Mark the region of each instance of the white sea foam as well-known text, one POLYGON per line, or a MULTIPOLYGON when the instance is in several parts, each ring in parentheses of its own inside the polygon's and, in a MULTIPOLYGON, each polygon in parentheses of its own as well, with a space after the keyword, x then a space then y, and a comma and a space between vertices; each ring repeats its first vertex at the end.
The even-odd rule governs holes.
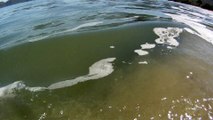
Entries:
POLYGON ((156 45, 155 44, 145 43, 146 44, 142 44, 141 47, 143 49, 151 49, 155 47, 156 45))
POLYGON ((6 96, 7 97, 14 96, 14 92, 22 89, 28 90, 33 92, 37 91, 41 91, 47 88, 43 87, 27 87, 24 83, 23 81, 17 81, 13 83, 6 86, 0 88, 0 97, 6 96))
POLYGON ((102 78, 112 73, 114 70, 111 62, 112 62, 117 58, 106 58, 108 59, 104 59, 99 61, 95 63, 91 66, 90 65, 89 71, 90 72, 86 75, 78 77, 74 79, 68 80, 63 81, 52 84, 47 88, 50 89, 55 89, 62 88, 70 86, 72 86, 79 83, 80 82, 102 78))
POLYGON ((180 28, 173 27, 169 27, 167 28, 154 28, 153 30, 155 34, 159 36, 159 38, 158 38, 154 41, 158 44, 164 44, 175 47, 179 46, 179 42, 174 38, 179 36, 179 35, 183 30, 180 28))
POLYGON ((10 94, 12 95, 15 90, 17 90, 25 88, 25 84, 21 81, 17 81, 13 83, 6 86, 0 88, 0 97, 3 96, 10 94))
POLYGON ((189 28, 185 28, 183 29, 192 34, 198 34, 196 32, 189 28))
POLYGON ((134 50, 134 52, 141 56, 143 56, 149 54, 149 52, 141 49, 136 49, 138 50, 134 50))
POLYGON ((167 46, 167 49, 173 49, 173 47, 169 46, 167 46))
POLYGON ((47 114, 48 113, 45 113, 41 114, 40 118, 37 120, 44 120, 46 118, 47 114))
POLYGON ((115 46, 110 46, 111 49, 115 48, 115 46))
POLYGON ((28 42, 33 42, 42 40, 48 38, 50 36, 46 35, 48 36, 36 37, 38 38, 29 39, 28 42))
POLYGON ((148 64, 148 62, 146 61, 142 61, 138 62, 138 64, 148 64))
POLYGON ((33 92, 36 92, 51 89, 51 90, 56 89, 73 86, 74 85, 85 81, 97 79, 105 77, 112 73, 114 71, 112 63, 116 58, 106 58, 108 59, 103 59, 95 63, 91 66, 89 68, 89 73, 86 75, 78 77, 74 79, 68 80, 63 81, 51 84, 49 87, 29 87, 25 85, 23 81, 17 81, 13 83, 3 87, 0 87, 0 98, 3 97, 10 97, 14 96, 16 91, 21 90, 25 90, 33 92))
POLYGON ((79 25, 79 26, 73 28, 66 31, 65 32, 75 31, 76 30, 87 27, 97 26, 99 24, 104 23, 101 21, 97 21, 99 22, 91 22, 79 25))
POLYGON ((189 26, 195 30, 195 31, 192 30, 188 28, 189 29, 185 29, 185 30, 202 38, 208 42, 212 44, 213 44, 213 31, 211 30, 206 26, 200 23, 204 22, 201 20, 203 19, 193 18, 185 14, 176 15, 172 14, 165 14, 171 17, 173 19, 179 22, 181 22, 189 26))

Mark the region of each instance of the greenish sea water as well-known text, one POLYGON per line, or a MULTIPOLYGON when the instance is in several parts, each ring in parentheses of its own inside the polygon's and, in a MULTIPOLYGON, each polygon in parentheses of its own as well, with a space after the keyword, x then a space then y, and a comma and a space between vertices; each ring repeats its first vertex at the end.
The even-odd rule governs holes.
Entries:
MULTIPOLYGON (((189 11, 185 13, 180 11, 192 7, 170 2, 160 1, 156 2, 150 1, 137 1, 136 3, 129 1, 120 1, 112 2, 100 1, 96 3, 89 1, 81 1, 71 2, 64 0, 65 3, 57 2, 47 2, 47 5, 42 6, 42 10, 52 6, 61 6, 53 10, 66 10, 70 12, 65 12, 64 19, 53 15, 43 18, 41 12, 37 12, 39 20, 35 19, 30 25, 23 26, 19 26, 20 31, 16 30, 16 26, 10 28, 10 32, 6 30, 7 27, 0 28, 5 33, 1 35, 0 40, 0 118, 2 120, 120 120, 175 119, 185 120, 198 119, 213 119, 213 103, 213 48, 211 38, 212 26, 212 20, 208 20, 213 13, 205 13, 208 15, 202 15, 206 12, 189 11), (41 24, 41 20, 50 21, 57 19, 64 23, 54 27, 55 23, 41 24), (75 7, 83 14, 71 18, 73 8, 69 8, 70 6, 75 7), (102 11, 92 11, 92 7, 101 7, 105 6, 109 13, 102 11), (112 15, 113 11, 122 11, 122 7, 125 7, 126 12, 132 12, 131 14, 123 13, 116 13, 112 15), (96 14, 91 18, 81 11, 88 11, 93 14, 96 14), (86 17, 83 24, 77 25, 81 17, 86 17), (206 20, 205 24, 199 21, 202 17, 206 20), (176 13, 179 8, 179 13, 173 14, 169 9, 176 13), (68 22, 68 19, 77 19, 72 21, 68 22), (57 32, 54 31, 59 28, 62 29, 57 32), (34 38, 32 34, 39 34, 34 38), (173 6, 170 8, 166 8, 167 5, 173 6), (192 17, 192 13, 198 15, 192 17), (84 7, 91 7, 84 10, 84 7), (134 18, 129 19, 128 15, 134 18), (110 4, 115 5, 110 8, 110 4), (81 4, 83 8, 78 8, 81 4), (174 15, 179 15, 178 19, 174 15), (67 29, 69 23, 70 29, 67 29), (161 9, 160 5, 164 5, 161 9), (91 19, 93 21, 86 22, 91 19), (33 25, 38 23, 41 25, 33 25)), ((2 11, 6 9, 21 9, 24 5, 39 4, 36 0, 28 3, 17 4, 18 7, 4 8, 2 11)), ((6 20, 2 18, 0 26, 7 25, 6 20)), ((29 10, 35 15, 35 11, 32 6, 29 10)), ((18 25, 25 25, 23 21, 18 25)), ((28 17, 23 19, 28 21, 28 17)))

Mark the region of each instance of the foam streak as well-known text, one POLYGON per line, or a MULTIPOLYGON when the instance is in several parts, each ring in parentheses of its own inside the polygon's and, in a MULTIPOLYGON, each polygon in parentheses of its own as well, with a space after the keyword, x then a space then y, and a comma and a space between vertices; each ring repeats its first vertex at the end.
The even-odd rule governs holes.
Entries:
POLYGON ((68 87, 75 85, 81 82, 84 82, 89 80, 93 80, 105 77, 112 73, 114 71, 112 63, 116 58, 105 58, 107 59, 103 59, 95 63, 91 66, 89 68, 89 73, 86 75, 81 76, 74 79, 66 80, 55 83, 52 84, 47 87, 29 87, 25 85, 23 81, 17 81, 13 83, 3 87, 0 87, 0 98, 3 97, 10 97, 15 96, 15 92, 19 90, 25 90, 33 92, 35 92, 47 90, 51 90, 68 87))

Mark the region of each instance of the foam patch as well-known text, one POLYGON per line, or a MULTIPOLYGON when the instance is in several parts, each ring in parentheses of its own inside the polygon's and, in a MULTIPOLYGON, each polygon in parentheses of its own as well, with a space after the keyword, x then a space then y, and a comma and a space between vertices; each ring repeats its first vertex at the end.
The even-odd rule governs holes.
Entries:
POLYGON ((166 44, 166 45, 175 47, 179 46, 179 43, 175 38, 179 36, 180 33, 182 33, 183 29, 174 27, 170 27, 166 28, 154 28, 153 30, 155 34, 159 36, 159 38, 158 38, 154 41, 158 44, 166 44))
POLYGON ((148 55, 149 53, 150 52, 140 49, 136 49, 138 50, 134 50, 134 52, 141 56, 148 55))
POLYGON ((138 64, 148 64, 148 62, 146 61, 142 61, 138 62, 138 64))
POLYGON ((117 58, 106 58, 108 59, 104 59, 99 61, 95 63, 91 66, 90 65, 89 71, 90 72, 86 75, 78 77, 74 79, 68 80, 63 81, 52 84, 47 88, 50 89, 56 89, 72 86, 78 83, 86 81, 91 80, 102 78, 107 76, 113 72, 114 70, 111 62, 112 62, 117 58))
POLYGON ((155 44, 145 43, 146 44, 142 44, 141 47, 143 49, 150 49, 155 48, 156 45, 155 44))
POLYGON ((6 86, 0 88, 0 97, 4 97, 2 96, 7 97, 11 97, 15 95, 15 91, 21 90, 23 89, 34 92, 37 91, 41 91, 47 89, 44 87, 29 87, 25 85, 23 81, 17 81, 13 83, 6 86))

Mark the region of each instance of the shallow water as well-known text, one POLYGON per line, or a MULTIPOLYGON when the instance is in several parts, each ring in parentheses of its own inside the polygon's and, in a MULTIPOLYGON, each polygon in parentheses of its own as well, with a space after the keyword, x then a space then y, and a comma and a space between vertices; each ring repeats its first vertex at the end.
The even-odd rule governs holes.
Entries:
POLYGON ((203 9, 182 4, 164 1, 98 1, 76 0, 71 2, 68 0, 43 2, 37 0, 29 2, 23 3, 0 9, 0 33, 0 82, 0 119, 5 120, 30 120, 52 120, 56 119, 67 120, 130 120, 153 119, 213 119, 213 80, 213 53, 212 38, 213 13, 203 9))

